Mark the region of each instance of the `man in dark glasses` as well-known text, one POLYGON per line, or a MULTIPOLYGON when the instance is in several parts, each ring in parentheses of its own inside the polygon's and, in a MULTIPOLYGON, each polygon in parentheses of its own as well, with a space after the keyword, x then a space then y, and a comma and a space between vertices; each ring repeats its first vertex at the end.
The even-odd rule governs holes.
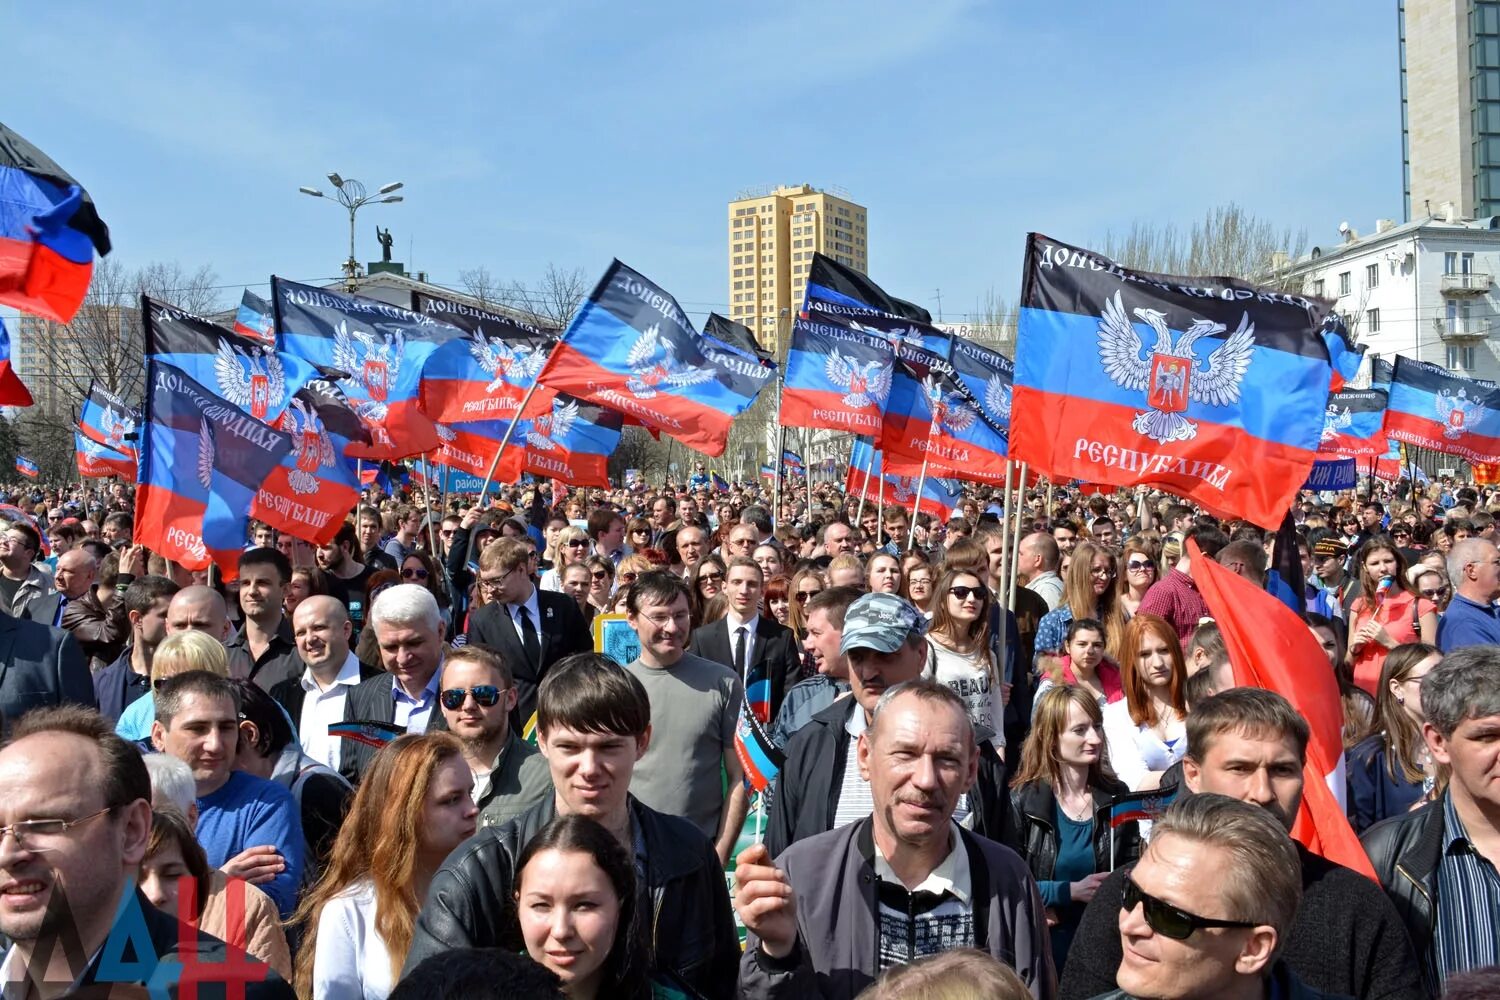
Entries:
POLYGON ((1301 892, 1295 846, 1283 828, 1262 810, 1220 794, 1193 795, 1173 805, 1155 824, 1149 846, 1125 883, 1124 902, 1117 921, 1124 954, 1116 977, 1119 988, 1100 999, 1132 998, 1247 1000, 1269 997, 1310 1000, 1328 995, 1305 987, 1278 956, 1292 930, 1301 892))
MULTIPOLYGON (((1364 1000, 1420 1000, 1425 997, 1411 943, 1395 909, 1374 881, 1294 844, 1303 894, 1289 931, 1280 937, 1282 960, 1309 988, 1364 1000)), ((1194 705, 1187 719, 1187 744, 1180 797, 1208 793, 1226 795, 1260 807, 1283 829, 1289 831, 1300 807, 1309 730, 1307 721, 1281 695, 1260 688, 1231 688, 1194 705)), ((1125 981, 1115 981, 1122 962, 1122 900, 1132 867, 1118 868, 1101 883, 1083 915, 1064 968, 1060 994, 1065 1000, 1082 1000, 1107 994, 1125 981)), ((1230 996, 1211 992, 1151 993, 1163 996, 1230 996)), ((1205 908, 1194 911, 1198 916, 1222 916, 1224 912, 1205 908)), ((1154 847, 1160 829, 1153 829, 1151 842, 1154 847)), ((1190 904, 1177 899, 1178 905, 1192 911, 1190 904)), ((1150 893, 1151 885, 1137 884, 1150 893)))
POLYGON ((479 826, 501 825, 543 800, 553 789, 546 762, 535 748, 521 740, 508 721, 517 700, 511 670, 501 655, 478 646, 465 646, 446 655, 439 694, 441 709, 451 731, 461 740, 463 756, 474 777, 472 796, 480 811, 479 826))

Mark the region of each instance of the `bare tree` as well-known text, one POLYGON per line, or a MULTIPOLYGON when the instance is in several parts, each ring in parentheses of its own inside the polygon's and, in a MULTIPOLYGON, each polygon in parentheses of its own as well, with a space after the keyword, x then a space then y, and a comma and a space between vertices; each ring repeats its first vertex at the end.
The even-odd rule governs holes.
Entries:
POLYGON ((1306 231, 1277 230, 1271 222, 1252 215, 1233 202, 1210 209, 1200 221, 1187 228, 1137 221, 1124 235, 1110 230, 1096 249, 1099 253, 1129 268, 1168 274, 1234 277, 1280 287, 1300 283, 1300 279, 1289 279, 1276 262, 1286 258, 1294 260, 1302 255, 1307 245, 1306 231))
POLYGON ((461 270, 459 273, 460 283, 465 293, 477 300, 481 308, 489 309, 502 303, 503 289, 499 282, 494 279, 486 267, 481 266, 476 268, 461 270))
POLYGON ((499 300, 519 313, 528 323, 544 329, 564 330, 593 287, 593 283, 580 268, 565 270, 550 262, 545 274, 536 286, 527 286, 516 280, 500 289, 499 300))
POLYGON ((207 264, 189 273, 178 263, 153 262, 134 270, 107 256, 96 263, 89 291, 71 324, 53 326, 37 341, 54 393, 41 393, 38 402, 54 414, 81 401, 93 381, 132 403, 140 400, 144 375, 143 342, 139 305, 141 294, 170 303, 195 314, 205 315, 217 308, 216 273, 207 264))

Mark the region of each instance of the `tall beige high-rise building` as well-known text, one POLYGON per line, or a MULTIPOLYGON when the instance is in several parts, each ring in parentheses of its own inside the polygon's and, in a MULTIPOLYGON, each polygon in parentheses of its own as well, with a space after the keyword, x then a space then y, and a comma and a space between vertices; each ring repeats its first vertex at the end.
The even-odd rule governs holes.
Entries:
POLYGON ((1500 214, 1500 0, 1398 0, 1405 215, 1407 220, 1446 216, 1449 203, 1457 217, 1470 219, 1500 214))
POLYGON ((865 274, 868 270, 867 209, 840 194, 803 185, 747 192, 728 204, 730 318, 752 329, 762 346, 775 352, 777 359, 784 357, 791 323, 803 301, 808 271, 815 251, 865 274))

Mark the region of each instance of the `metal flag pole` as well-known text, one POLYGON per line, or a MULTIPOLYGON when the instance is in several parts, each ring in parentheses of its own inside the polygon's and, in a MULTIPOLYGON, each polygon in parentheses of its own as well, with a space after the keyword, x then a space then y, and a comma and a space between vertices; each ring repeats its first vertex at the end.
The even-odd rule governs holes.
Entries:
POLYGON ((435 563, 439 560, 439 555, 432 520, 432 511, 430 489, 431 465, 425 450, 422 454, 423 470, 423 488, 424 518, 427 528, 429 547, 429 551, 435 563))
POLYGON ((773 461, 773 523, 779 523, 781 519, 780 504, 785 433, 785 429, 780 420, 782 401, 783 380, 779 371, 777 379, 776 411, 777 431, 775 437, 775 455, 773 461))
POLYGON ((521 401, 514 415, 508 423, 485 477, 477 501, 478 505, 483 506, 488 489, 494 477, 504 450, 511 438, 519 420, 540 384, 535 378, 521 401))
MULTIPOLYGON (((1008 536, 1010 519, 1014 514, 1013 490, 1014 482, 1014 463, 1007 457, 1006 461, 1003 498, 1002 529, 1001 535, 1003 544, 1008 545, 1009 541, 1008 536)), ((1001 575, 997 582, 997 598, 1003 595, 1005 585, 1003 561, 1001 575)))
POLYGON ((1017 584, 1019 548, 1022 518, 1020 512, 1022 506, 1028 469, 1027 463, 1022 461, 1017 486, 1016 499, 1017 515, 1015 521, 1015 530, 1014 541, 1009 554, 1009 574, 1007 607, 1014 611, 1017 584))
MULTIPOLYGON (((861 522, 866 501, 875 457, 875 447, 872 439, 870 447, 870 454, 865 469, 864 479, 856 515, 856 523, 861 522)), ((853 445, 851 441, 851 458, 852 460, 853 445)))
POLYGON ((803 439, 803 463, 805 482, 807 494, 807 506, 806 513, 810 518, 813 508, 813 485, 812 481, 814 468, 811 457, 812 453, 811 444, 811 428, 804 428, 803 439))
POLYGON ((924 450, 923 460, 920 469, 915 498, 915 503, 912 515, 909 519, 909 527, 906 548, 910 549, 913 545, 917 516, 921 511, 921 499, 927 474, 929 458, 931 451, 933 435, 936 429, 938 421, 938 408, 935 401, 929 400, 932 410, 927 441, 927 446, 924 450))

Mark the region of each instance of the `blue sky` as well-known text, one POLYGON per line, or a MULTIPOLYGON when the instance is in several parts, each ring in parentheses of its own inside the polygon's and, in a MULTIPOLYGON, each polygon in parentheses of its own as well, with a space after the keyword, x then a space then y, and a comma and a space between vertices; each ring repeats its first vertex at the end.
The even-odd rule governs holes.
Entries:
POLYGON ((378 259, 375 224, 393 229, 396 257, 453 286, 463 269, 484 265, 496 278, 536 282, 550 262, 598 275, 615 255, 671 290, 694 317, 727 306, 725 202, 742 189, 777 183, 837 184, 869 208, 871 275, 891 292, 929 305, 940 287, 945 318, 958 319, 991 290, 1015 300, 1025 232, 1034 229, 1083 246, 1138 220, 1187 224, 1229 200, 1270 221, 1331 241, 1342 219, 1365 232, 1377 217, 1401 218, 1396 6, 1388 0, 1010 3, 945 0, 724 4, 567 2, 433 2, 86 3, 7 4, 0 16, 12 84, 2 120, 54 156, 91 190, 126 265, 162 260, 215 269, 227 304, 273 272, 300 279, 334 275, 347 252, 347 218, 337 206, 297 194, 333 169, 371 185, 404 180, 406 202, 361 210, 358 256, 378 259))

